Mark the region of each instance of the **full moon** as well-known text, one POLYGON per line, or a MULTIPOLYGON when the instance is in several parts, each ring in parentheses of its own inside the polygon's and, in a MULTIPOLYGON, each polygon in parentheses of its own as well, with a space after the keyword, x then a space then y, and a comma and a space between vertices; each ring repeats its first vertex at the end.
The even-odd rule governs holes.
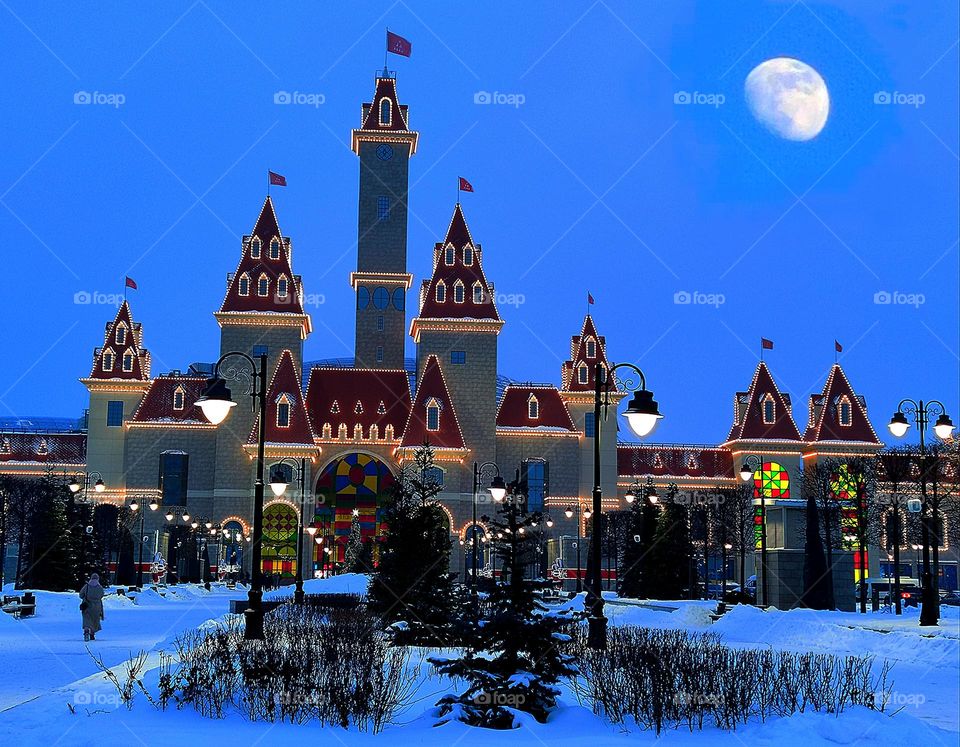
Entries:
POLYGON ((745 80, 745 93, 748 105, 755 118, 769 130, 785 139, 795 141, 809 141, 822 131, 828 117, 830 104, 828 91, 824 80, 815 69, 799 60, 786 57, 780 57, 765 61, 751 71, 745 80))

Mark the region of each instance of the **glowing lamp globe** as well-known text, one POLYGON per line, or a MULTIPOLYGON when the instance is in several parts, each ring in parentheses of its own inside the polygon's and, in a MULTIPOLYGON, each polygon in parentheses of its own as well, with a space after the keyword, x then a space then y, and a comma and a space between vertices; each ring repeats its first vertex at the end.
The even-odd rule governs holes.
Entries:
POLYGON ((504 500, 507 490, 506 484, 501 476, 497 475, 493 479, 488 489, 494 501, 498 503, 504 500))
POLYGON ((900 438, 905 435, 910 426, 909 422, 903 412, 898 410, 893 416, 888 424, 888 428, 893 436, 900 438))
POLYGON ((640 438, 644 438, 652 432, 663 415, 659 411, 658 403, 653 399, 653 392, 643 389, 635 392, 624 414, 632 431, 640 438))
POLYGON ((236 406, 236 402, 232 400, 230 391, 223 379, 219 377, 214 377, 208 380, 202 395, 196 402, 200 407, 204 415, 212 424, 217 425, 224 421, 229 414, 231 408, 236 406))
POLYGON ((95 492, 100 493, 104 492, 105 488, 105 484, 102 479, 98 479, 94 485, 95 492))
POLYGON ((948 415, 944 413, 939 417, 934 426, 934 430, 939 439, 946 441, 950 439, 952 433, 955 427, 948 415))

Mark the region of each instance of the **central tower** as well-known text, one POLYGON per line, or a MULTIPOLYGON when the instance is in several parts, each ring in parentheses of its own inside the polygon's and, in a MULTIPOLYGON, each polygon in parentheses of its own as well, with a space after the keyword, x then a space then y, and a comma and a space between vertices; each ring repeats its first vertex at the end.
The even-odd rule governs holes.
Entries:
POLYGON ((405 317, 405 298, 413 280, 406 267, 409 158, 416 152, 418 133, 409 129, 407 106, 398 103, 395 80, 385 68, 377 77, 373 102, 362 104, 362 127, 352 130, 352 148, 360 160, 358 220, 357 269, 349 278, 356 293, 355 363, 357 367, 384 369, 402 369, 404 365, 405 317))

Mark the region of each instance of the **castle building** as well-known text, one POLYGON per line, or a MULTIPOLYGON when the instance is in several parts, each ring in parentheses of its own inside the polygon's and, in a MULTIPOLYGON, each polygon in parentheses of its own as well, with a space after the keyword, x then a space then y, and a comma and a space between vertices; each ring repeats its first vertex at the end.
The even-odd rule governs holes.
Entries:
MULTIPOLYGON (((486 535, 483 519, 473 525, 474 464, 493 461, 509 482, 518 470, 527 487, 529 509, 547 511, 555 524, 546 535, 551 563, 557 557, 568 571, 575 566, 568 548, 587 523, 579 510, 567 519, 566 508, 588 507, 593 487, 593 439, 600 428, 604 511, 623 510, 625 492, 639 481, 692 494, 736 486, 744 458, 759 457, 754 496, 767 499, 767 541, 782 576, 795 576, 802 468, 824 458, 868 456, 883 448, 841 366, 831 367, 822 393, 811 397, 805 433, 797 428, 789 395, 780 391, 766 363, 760 362, 746 391, 735 393, 731 430, 716 446, 619 443, 616 415, 595 423, 593 408, 596 366, 609 367, 606 343, 591 315, 584 318, 555 384, 506 381, 499 375, 498 336, 504 325, 484 263, 486 249, 474 238, 461 205, 455 203, 443 240, 432 246, 432 274, 423 280, 408 319, 407 302, 414 280, 407 267, 409 162, 416 152, 420 133, 410 129, 408 107, 399 100, 396 79, 385 70, 377 75, 372 102, 363 104, 360 127, 351 132, 360 170, 356 271, 348 277, 356 298, 355 360, 304 364, 303 345, 313 326, 303 305, 304 281, 294 270, 292 238, 283 234, 273 201, 268 195, 240 244, 236 269, 228 275, 223 303, 213 314, 220 328, 220 347, 210 358, 232 351, 268 356, 265 456, 268 474, 280 469, 291 484, 284 497, 268 496, 264 511, 263 571, 290 575, 301 562, 307 578, 343 559, 347 540, 357 524, 365 542, 385 532, 381 508, 388 490, 424 443, 431 445, 454 550, 452 570, 462 573, 472 564, 469 549, 474 531, 486 535), (303 558, 295 554, 301 513, 317 534, 305 540, 303 558), (290 468, 279 461, 295 462, 303 474, 306 495, 300 496, 290 468), (412 366, 403 355, 408 333, 417 349, 412 366)), ((94 498, 116 506, 155 499, 164 509, 146 514, 149 557, 156 548, 174 565, 190 533, 211 523, 217 543, 210 556, 242 562, 251 531, 258 422, 240 383, 231 383, 238 405, 219 427, 208 422, 196 403, 211 369, 197 364, 184 371, 152 372, 146 332, 125 300, 107 326, 83 382, 90 394, 86 428, 65 432, 7 429, 0 433, 0 473, 100 472, 107 489, 94 498)), ((484 473, 478 516, 494 513, 485 488, 493 473, 484 473)), ((787 606, 796 602, 787 592, 771 601, 787 606)), ((614 390, 611 401, 617 405, 626 393, 614 390)))

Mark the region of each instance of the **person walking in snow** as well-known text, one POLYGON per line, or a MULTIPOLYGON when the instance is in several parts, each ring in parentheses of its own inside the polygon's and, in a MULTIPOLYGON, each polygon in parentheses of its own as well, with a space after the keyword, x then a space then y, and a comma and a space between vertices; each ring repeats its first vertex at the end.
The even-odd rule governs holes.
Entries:
POLYGON ((104 588, 100 585, 98 574, 93 573, 86 584, 82 588, 79 593, 81 601, 80 606, 84 636, 85 641, 95 640, 95 634, 101 630, 101 620, 104 619, 103 606, 104 588))

